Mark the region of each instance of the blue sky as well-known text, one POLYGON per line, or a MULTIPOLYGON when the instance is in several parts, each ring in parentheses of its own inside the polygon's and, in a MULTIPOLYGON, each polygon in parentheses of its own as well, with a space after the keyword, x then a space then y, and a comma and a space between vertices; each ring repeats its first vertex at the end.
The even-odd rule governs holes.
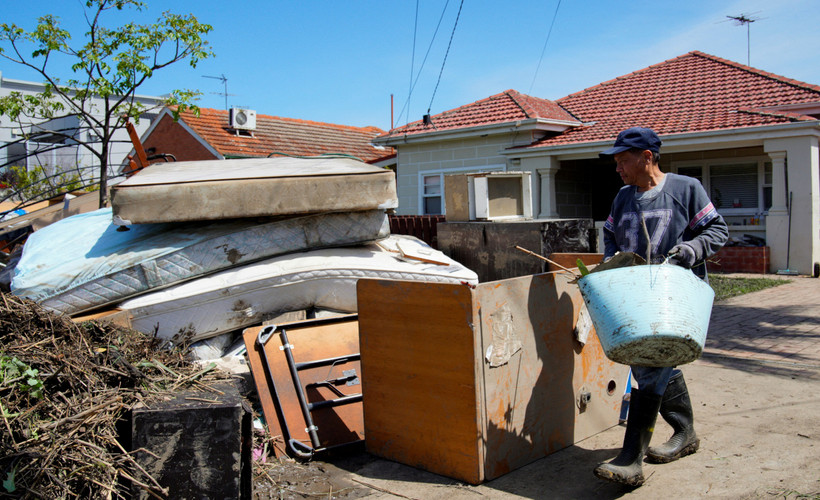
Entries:
MULTIPOLYGON (((224 109, 223 82, 205 76, 227 76, 228 105, 248 107, 264 114, 359 126, 373 125, 387 130, 391 125, 390 94, 394 95, 394 125, 420 119, 429 108, 432 115, 510 89, 553 100, 627 73, 697 50, 745 64, 747 60, 747 27, 738 25, 725 17, 745 14, 757 20, 750 25, 750 63, 756 68, 814 84, 820 84, 820 0, 708 0, 662 1, 569 0, 519 1, 464 0, 437 90, 436 86, 461 0, 419 0, 417 23, 415 0, 299 0, 285 1, 147 0, 147 9, 140 13, 128 12, 132 20, 152 23, 162 11, 191 14, 215 28, 207 37, 216 55, 193 68, 181 63, 158 72, 148 84, 140 88, 140 94, 161 95, 175 88, 199 89, 203 94, 199 106, 224 109), (542 59, 541 54, 555 15, 555 21, 542 59), (411 81, 417 81, 408 102, 411 81)), ((0 21, 32 29, 38 16, 50 13, 58 16, 77 41, 83 34, 82 0, 52 0, 40 2, 19 2, 5 11, 0 21)), ((5 78, 40 81, 36 73, 0 59, 0 70, 5 78)), ((70 77, 70 69, 55 67, 64 79, 70 77)))

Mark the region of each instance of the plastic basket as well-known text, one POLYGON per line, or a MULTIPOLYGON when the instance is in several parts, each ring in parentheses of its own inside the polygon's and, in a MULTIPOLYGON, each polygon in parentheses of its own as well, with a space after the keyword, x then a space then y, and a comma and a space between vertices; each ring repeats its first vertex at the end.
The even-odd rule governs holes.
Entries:
POLYGON ((606 356, 614 362, 630 365, 658 367, 680 365, 696 360, 703 352, 714 296, 710 286, 689 271, 671 264, 626 267, 592 273, 580 279, 578 284, 606 356))

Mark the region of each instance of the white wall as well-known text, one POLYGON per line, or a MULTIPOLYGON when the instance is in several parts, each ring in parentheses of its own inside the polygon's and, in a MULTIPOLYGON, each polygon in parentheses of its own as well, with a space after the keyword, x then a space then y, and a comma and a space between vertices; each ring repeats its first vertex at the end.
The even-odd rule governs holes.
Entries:
MULTIPOLYGON (((765 141, 765 150, 774 157, 785 152, 786 172, 781 176, 787 184, 773 185, 773 189, 780 189, 780 193, 773 193, 774 205, 777 205, 777 196, 784 197, 787 204, 789 193, 793 193, 793 201, 790 219, 788 213, 780 213, 773 216, 771 210, 767 222, 767 241, 771 249, 772 271, 789 268, 803 274, 812 274, 814 263, 820 262, 820 192, 820 149, 817 136, 803 136, 765 141)), ((776 183, 779 172, 773 171, 776 183)), ((777 162, 773 162, 773 168, 777 168, 777 162)))
MULTIPOLYGON (((126 130, 122 129, 115 133, 114 140, 110 145, 109 155, 110 175, 122 164, 126 156, 133 148, 126 130)), ((44 86, 39 83, 5 78, 0 71, 0 97, 9 95, 12 91, 32 95, 43 91, 44 86)), ((17 140, 22 136, 19 124, 11 120, 3 114, 0 118, 0 144, 5 144, 17 140)), ((76 159, 70 162, 78 164, 82 167, 93 167, 99 165, 96 157, 83 148, 65 148, 76 159)), ((157 115, 160 110, 155 110, 135 124, 135 128, 140 136, 150 125, 151 119, 157 115)), ((153 96, 138 96, 136 99, 148 107, 153 107, 160 103, 161 98, 153 96)), ((0 151, 0 163, 5 163, 7 159, 7 149, 3 147, 0 151)), ((101 98, 90 101, 96 106, 101 106, 103 102, 101 98)), ((90 169, 96 179, 98 175, 98 168, 90 169)), ((83 132, 82 140, 88 140, 88 132, 83 132)), ((61 150, 55 154, 65 156, 66 151, 61 150)), ((23 125, 31 125, 31 120, 23 125)), ((60 162, 68 161, 65 157, 60 162)))
POLYGON ((422 213, 419 203, 419 173, 457 172, 480 171, 488 167, 507 166, 507 170, 521 170, 509 164, 507 158, 498 153, 511 145, 511 138, 506 134, 493 136, 434 142, 430 143, 402 144, 397 145, 398 153, 398 170, 397 185, 399 196, 399 206, 396 212, 401 215, 413 215, 422 213))

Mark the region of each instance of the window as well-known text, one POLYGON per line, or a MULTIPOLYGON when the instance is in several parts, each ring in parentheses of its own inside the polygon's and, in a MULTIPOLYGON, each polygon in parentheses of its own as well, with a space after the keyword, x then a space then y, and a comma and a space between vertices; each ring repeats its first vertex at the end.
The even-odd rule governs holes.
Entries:
POLYGON ((422 202, 423 215, 439 215, 443 213, 443 174, 438 174, 434 175, 423 175, 422 202))
POLYGON ((764 165, 764 170, 762 186, 763 204, 763 210, 767 211, 771 208, 772 204, 772 163, 767 161, 764 165))
POLYGON ((709 175, 710 187, 709 192, 713 202, 718 210, 748 208, 755 210, 760 210, 759 204, 758 179, 758 165, 755 163, 743 164, 711 165, 709 175))
POLYGON ((683 163, 675 165, 677 173, 696 178, 701 182, 718 211, 726 215, 747 215, 756 214, 768 210, 771 205, 771 190, 772 168, 770 162, 765 162, 761 159, 744 159, 739 161, 735 160, 708 160, 696 163, 683 163))

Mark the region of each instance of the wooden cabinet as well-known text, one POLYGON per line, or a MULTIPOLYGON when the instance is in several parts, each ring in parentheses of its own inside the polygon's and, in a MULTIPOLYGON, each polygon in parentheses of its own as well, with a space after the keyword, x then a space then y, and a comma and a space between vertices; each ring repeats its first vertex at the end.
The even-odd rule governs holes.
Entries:
POLYGON ((484 283, 477 286, 373 280, 358 281, 359 334, 366 450, 372 454, 474 484, 493 479, 617 424, 629 368, 607 360, 592 328, 583 319, 583 302, 577 286, 563 273, 547 273, 484 283), (589 333, 585 346, 576 339, 576 326, 589 333))

